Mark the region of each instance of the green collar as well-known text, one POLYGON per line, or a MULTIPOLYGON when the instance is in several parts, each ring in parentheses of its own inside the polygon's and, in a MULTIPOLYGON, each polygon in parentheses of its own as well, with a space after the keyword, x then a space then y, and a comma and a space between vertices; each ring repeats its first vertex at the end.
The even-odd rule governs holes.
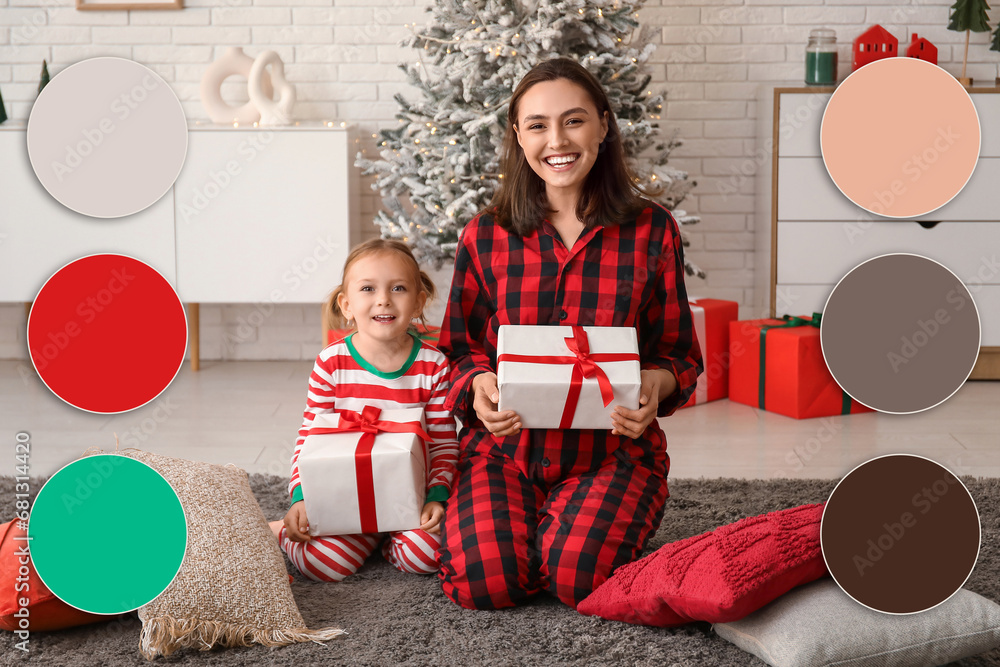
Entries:
POLYGON ((353 344, 352 339, 357 332, 351 334, 344 340, 353 359, 364 369, 378 377, 384 379, 395 379, 401 377, 409 370, 416 358, 422 345, 420 338, 413 331, 408 331, 409 335, 413 338, 413 343, 409 357, 404 363, 402 367, 395 371, 389 372, 383 372, 374 367, 373 365, 363 358, 353 344))

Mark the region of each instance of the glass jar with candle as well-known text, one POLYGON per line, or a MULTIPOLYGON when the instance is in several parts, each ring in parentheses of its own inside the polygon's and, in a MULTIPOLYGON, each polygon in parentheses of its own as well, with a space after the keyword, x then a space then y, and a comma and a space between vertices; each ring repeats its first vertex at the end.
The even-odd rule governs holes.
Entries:
POLYGON ((832 85, 836 83, 838 59, 836 43, 836 35, 834 30, 825 28, 811 30, 805 53, 805 62, 806 66, 805 83, 811 85, 832 85))

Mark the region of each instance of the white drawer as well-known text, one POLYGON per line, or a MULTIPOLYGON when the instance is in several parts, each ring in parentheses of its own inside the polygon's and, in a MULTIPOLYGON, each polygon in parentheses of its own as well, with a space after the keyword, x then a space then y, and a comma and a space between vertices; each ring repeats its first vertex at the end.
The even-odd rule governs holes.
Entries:
MULTIPOLYGON (((846 221, 893 220, 871 214, 854 204, 842 194, 830 177, 821 157, 788 157, 779 159, 778 196, 778 220, 808 221, 813 220, 846 221)), ((997 187, 1000 182, 1000 158, 981 158, 966 186, 953 200, 936 210, 914 220, 983 221, 995 221, 1000 217, 996 204, 997 187)))
MULTIPOLYGON (((823 113, 830 98, 831 94, 801 93, 780 95, 778 150, 778 156, 783 157, 821 157, 820 134, 823 113)), ((1000 157, 1000 94, 986 93, 979 93, 970 95, 978 113, 981 129, 980 157, 1000 157)))
POLYGON ((778 124, 778 156, 783 157, 821 157, 820 135, 821 123, 824 111, 831 97, 830 93, 819 94, 814 93, 781 94, 778 124))
MULTIPOLYGON (((807 285, 778 283, 776 295, 776 315, 780 317, 785 314, 810 316, 813 312, 822 312, 835 285, 807 285)), ((1000 346, 1000 308, 991 308, 987 305, 1000 303, 1000 285, 970 285, 970 292, 977 306, 981 324, 981 347, 1000 346)))
POLYGON ((778 282, 798 284, 834 284, 861 262, 886 253, 907 252, 922 255, 939 262, 948 268, 967 284, 975 282, 1000 285, 1000 223, 968 222, 942 222, 927 230, 913 221, 881 221, 868 223, 846 222, 778 222, 778 282))

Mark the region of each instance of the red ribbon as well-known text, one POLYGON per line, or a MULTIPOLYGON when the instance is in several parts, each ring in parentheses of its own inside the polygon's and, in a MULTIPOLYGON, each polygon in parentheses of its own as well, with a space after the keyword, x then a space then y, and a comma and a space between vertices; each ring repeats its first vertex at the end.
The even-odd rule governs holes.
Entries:
POLYGON ((376 435, 383 432, 402 433, 412 433, 423 439, 428 444, 432 438, 420 427, 419 422, 395 422, 378 420, 382 409, 372 406, 365 406, 360 414, 355 411, 338 411, 339 419, 337 427, 319 427, 310 429, 308 435, 320 434, 358 432, 362 433, 355 450, 356 477, 359 500, 359 510, 362 533, 378 533, 372 454, 376 435))
POLYGON ((572 326, 573 336, 565 338, 567 347, 575 356, 560 356, 504 354, 499 355, 498 362, 536 363, 545 364, 573 364, 570 386, 560 423, 559 429, 570 429, 581 392, 583 378, 592 378, 596 377, 605 408, 613 401, 614 395, 612 385, 604 370, 598 366, 596 362, 639 361, 639 355, 634 353, 591 353, 587 335, 582 326, 572 326))

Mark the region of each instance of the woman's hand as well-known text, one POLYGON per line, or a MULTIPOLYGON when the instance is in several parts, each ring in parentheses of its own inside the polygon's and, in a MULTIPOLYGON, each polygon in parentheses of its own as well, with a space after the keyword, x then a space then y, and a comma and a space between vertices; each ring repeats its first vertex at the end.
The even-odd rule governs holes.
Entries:
POLYGON ((304 501, 295 502, 284 517, 284 522, 286 529, 286 533, 289 539, 294 542, 301 542, 308 541, 312 539, 308 532, 308 521, 305 508, 304 501))
POLYGON ((656 417, 659 402, 674 392, 677 387, 677 381, 672 372, 664 369, 641 370, 640 406, 638 410, 628 410, 621 406, 616 406, 612 414, 613 427, 612 434, 619 434, 635 439, 641 436, 656 417))
POLYGON ((491 372, 484 372, 473 377, 472 386, 474 393, 473 408, 481 421, 494 436, 503 437, 519 433, 521 429, 520 417, 512 411, 497 412, 497 404, 499 397, 496 374, 491 372))
POLYGON ((442 503, 435 501, 431 501, 424 504, 420 518, 421 523, 419 529, 431 534, 440 534, 441 529, 440 524, 444 514, 444 507, 442 503))

